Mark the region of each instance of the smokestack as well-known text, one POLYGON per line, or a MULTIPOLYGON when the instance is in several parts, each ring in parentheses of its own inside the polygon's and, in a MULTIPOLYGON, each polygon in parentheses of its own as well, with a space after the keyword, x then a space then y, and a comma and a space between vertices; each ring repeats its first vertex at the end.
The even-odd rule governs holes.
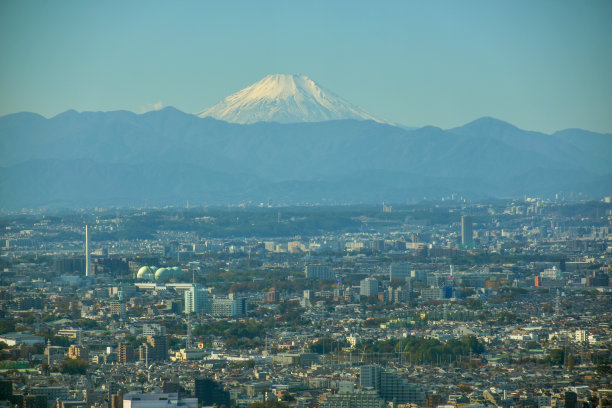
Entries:
POLYGON ((89 244, 88 225, 86 225, 85 230, 85 256, 86 260, 85 271, 85 276, 87 277, 92 277, 90 259, 89 244))

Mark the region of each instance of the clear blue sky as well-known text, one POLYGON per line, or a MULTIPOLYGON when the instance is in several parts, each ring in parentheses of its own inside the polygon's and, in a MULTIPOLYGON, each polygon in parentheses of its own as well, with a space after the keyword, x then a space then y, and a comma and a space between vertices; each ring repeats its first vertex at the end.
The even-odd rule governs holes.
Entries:
POLYGON ((410 126, 434 125, 446 128, 461 125, 482 116, 498 117, 522 128, 549 132, 573 126, 612 134, 612 1, 564 1, 560 0, 474 1, 254 1, 27 1, 7 0, 0 2, 0 115, 27 110, 50 116, 72 108, 79 111, 124 109, 139 112, 164 104, 189 112, 199 111, 271 73, 303 73, 340 96, 382 118, 410 126))

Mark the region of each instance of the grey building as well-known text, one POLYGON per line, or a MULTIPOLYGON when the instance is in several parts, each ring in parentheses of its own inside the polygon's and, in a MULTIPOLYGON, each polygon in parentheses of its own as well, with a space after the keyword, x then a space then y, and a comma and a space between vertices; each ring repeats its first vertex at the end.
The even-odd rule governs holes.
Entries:
POLYGON ((246 300, 245 298, 235 297, 231 293, 228 298, 217 298, 213 299, 212 304, 212 314, 216 316, 228 317, 246 314, 247 311, 246 300))
POLYGON ((465 215, 461 217, 461 244, 465 245, 473 243, 473 222, 471 216, 465 215))
POLYGON ((422 288, 421 291, 421 299, 422 301, 426 301, 439 300, 443 298, 443 291, 441 288, 435 287, 430 287, 428 288, 422 288))
POLYGON ((378 396, 377 392, 374 391, 366 392, 348 393, 342 393, 328 396, 326 400, 321 402, 319 405, 320 408, 383 408, 385 405, 384 401, 378 396))
POLYGON ((192 285, 189 289, 185 291, 185 313, 188 314, 211 313, 212 309, 212 302, 210 298, 210 294, 206 289, 202 288, 197 285, 192 285))
POLYGON ((305 278, 324 279, 335 279, 335 273, 331 267, 326 265, 316 265, 307 265, 305 269, 305 278))
POLYGON ((361 366, 360 378, 361 386, 365 388, 372 388, 376 390, 380 396, 386 401, 391 401, 395 403, 414 403, 422 406, 426 401, 426 394, 425 390, 416 385, 408 383, 408 380, 395 373, 385 371, 380 366, 372 365, 361 366))
POLYGON ((360 282, 360 296, 373 296, 378 294, 378 282, 376 279, 368 277, 360 282))
POLYGON ((390 281, 399 280, 404 281, 407 279, 411 278, 412 265, 408 263, 391 263, 389 270, 390 272, 389 277, 390 281))

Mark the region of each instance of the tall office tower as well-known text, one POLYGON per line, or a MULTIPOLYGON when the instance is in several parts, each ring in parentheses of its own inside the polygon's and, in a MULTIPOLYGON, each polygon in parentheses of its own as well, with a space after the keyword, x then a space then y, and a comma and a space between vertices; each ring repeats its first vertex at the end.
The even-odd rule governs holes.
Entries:
POLYGON ((86 261, 85 270, 85 275, 86 277, 90 277, 92 276, 90 260, 89 242, 88 225, 86 225, 85 230, 85 257, 86 261))
POLYGON ((465 215, 461 217, 461 240, 462 244, 468 244, 473 243, 473 230, 472 217, 465 215))

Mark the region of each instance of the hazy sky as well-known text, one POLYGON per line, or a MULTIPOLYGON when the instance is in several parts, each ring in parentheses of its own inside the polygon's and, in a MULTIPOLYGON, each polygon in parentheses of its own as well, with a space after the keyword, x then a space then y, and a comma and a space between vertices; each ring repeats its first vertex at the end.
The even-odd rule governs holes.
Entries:
POLYGON ((200 111, 271 73, 302 73, 345 99, 386 120, 411 126, 434 125, 446 128, 461 125, 482 116, 498 117, 522 128, 549 132, 573 126, 612 134, 612 1, 536 1, 367 1, 149 1, 16 1, 0 1, 0 115, 29 110, 49 117, 71 108, 81 111, 125 109, 138 112, 162 106, 174 106, 186 112, 200 111))

